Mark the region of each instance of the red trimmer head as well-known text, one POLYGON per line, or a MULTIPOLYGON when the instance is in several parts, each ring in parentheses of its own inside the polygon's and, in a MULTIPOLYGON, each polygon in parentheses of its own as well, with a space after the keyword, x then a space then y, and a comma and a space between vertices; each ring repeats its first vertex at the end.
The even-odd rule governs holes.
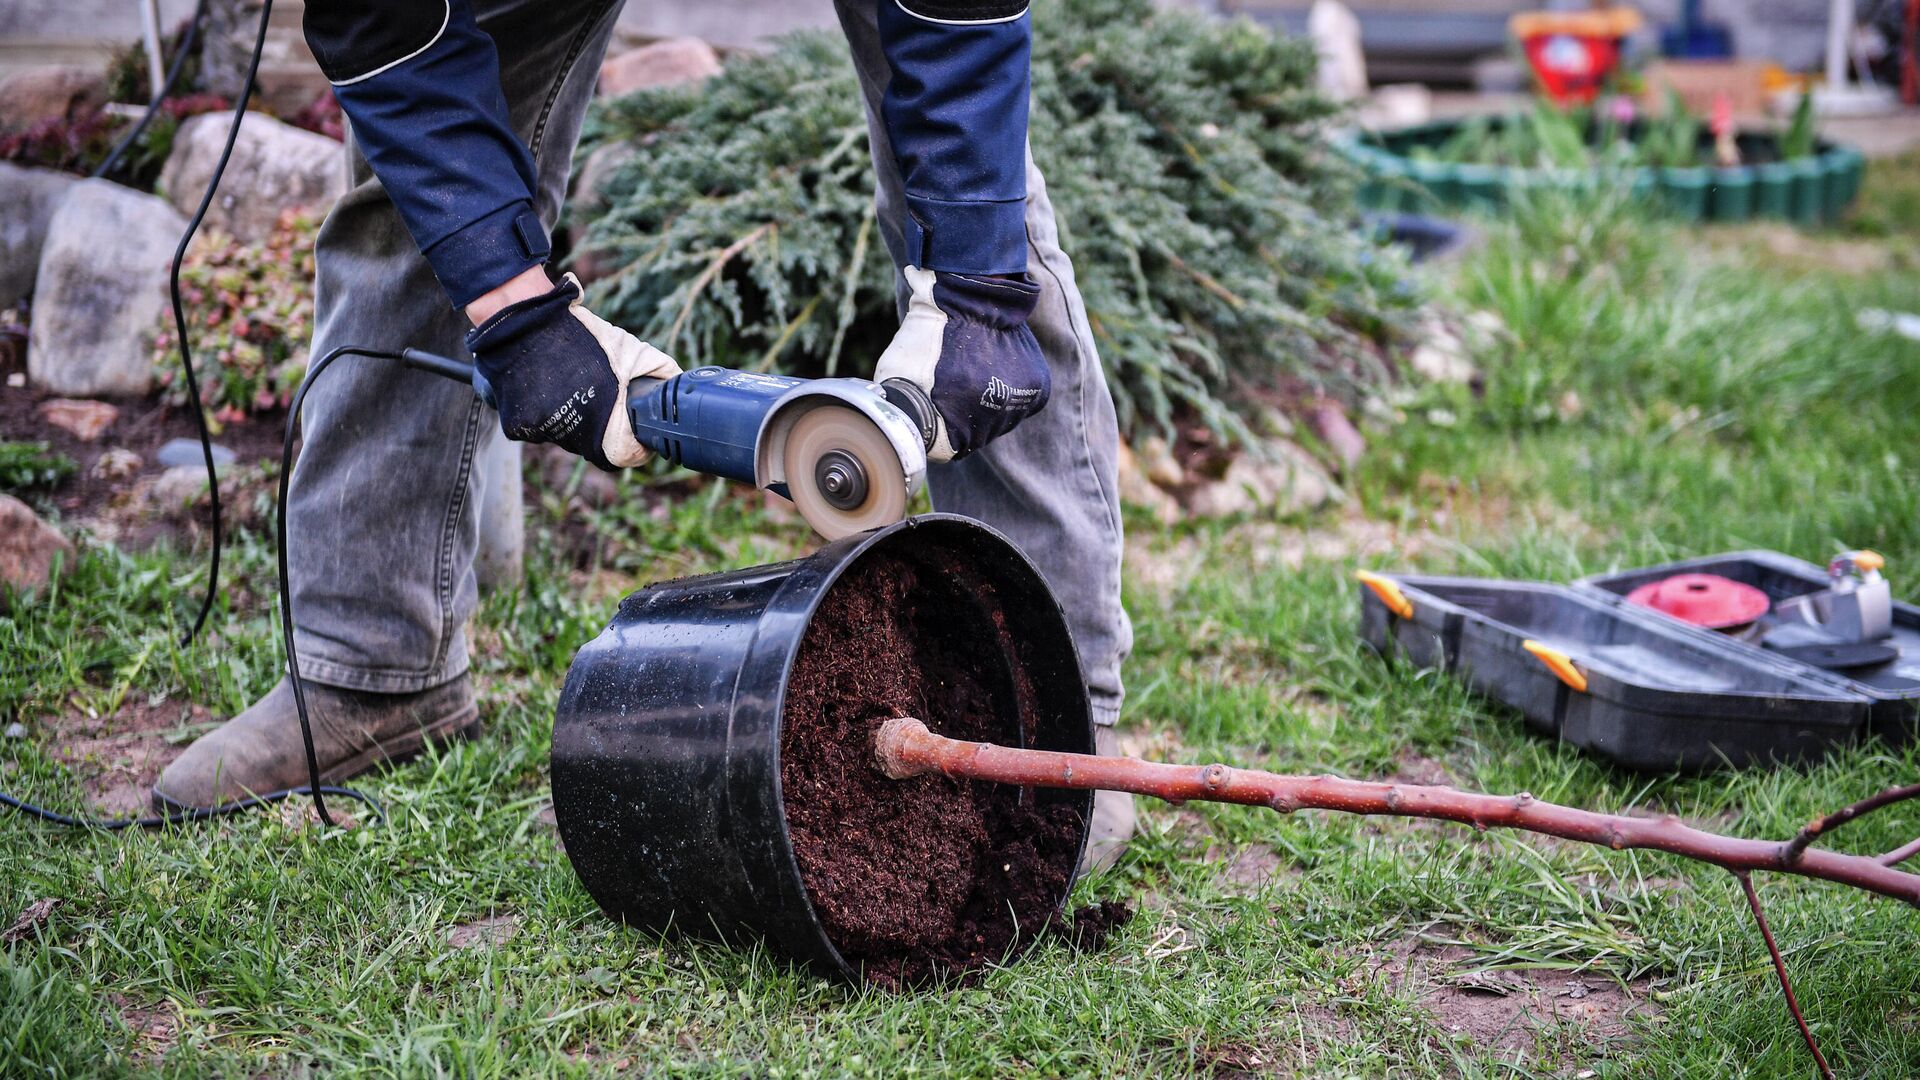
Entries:
POLYGON ((1766 614, 1770 607, 1769 597, 1759 589, 1718 575, 1702 573, 1684 573, 1640 586, 1627 595, 1629 602, 1652 608, 1691 624, 1717 630, 1727 630, 1750 624, 1766 614))

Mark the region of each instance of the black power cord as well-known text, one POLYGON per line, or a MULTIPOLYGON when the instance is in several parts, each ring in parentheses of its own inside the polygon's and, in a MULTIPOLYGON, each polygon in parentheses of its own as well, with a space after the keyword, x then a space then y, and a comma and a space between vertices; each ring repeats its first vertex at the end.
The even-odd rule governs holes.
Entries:
POLYGON ((367 797, 346 789, 329 788, 320 783, 320 771, 297 656, 287 551, 286 522, 289 489, 294 453, 294 428, 311 385, 337 360, 346 355, 403 362, 408 366, 464 382, 470 381, 471 368, 461 362, 413 349, 394 352, 347 345, 332 349, 309 368, 293 398, 284 435, 278 483, 275 537, 280 615, 289 674, 302 733, 311 790, 318 815, 328 827, 335 824, 322 798, 323 793, 347 795, 371 803, 367 797))
POLYGON ((91 179, 104 177, 152 122, 173 90, 184 69, 186 60, 194 53, 207 9, 207 0, 199 0, 179 44, 174 58, 165 75, 160 88, 137 123, 119 139, 99 165, 90 174, 91 179))
POLYGON ((254 88, 268 30, 273 0, 263 0, 256 40, 239 99, 235 104, 224 147, 210 176, 200 202, 177 246, 170 270, 170 298, 182 363, 209 486, 211 517, 211 540, 208 577, 201 607, 193 623, 181 640, 182 647, 190 644, 207 621, 216 598, 222 545, 222 512, 216 466, 199 386, 194 368, 180 285, 181 269, 189 247, 211 205, 231 157, 254 88))
MULTIPOLYGON (((275 537, 280 617, 289 676, 293 689, 308 770, 309 785, 270 792, 210 808, 186 808, 152 816, 110 819, 62 814, 0 792, 0 805, 52 824, 111 831, 133 827, 148 828, 202 821, 274 803, 296 795, 311 795, 319 818, 329 827, 337 825, 323 799, 328 795, 351 798, 369 807, 377 821, 386 821, 379 801, 352 789, 322 784, 302 678, 299 674, 286 543, 286 510, 294 444, 294 429, 306 395, 317 378, 339 357, 351 355, 395 361, 461 382, 470 382, 471 367, 458 361, 408 348, 398 353, 354 346, 337 347, 311 365, 291 404, 284 439, 279 479, 275 537)), ((201 395, 192 363, 180 286, 180 268, 188 247, 211 204, 232 153, 247 104, 253 92, 271 14, 271 0, 264 0, 254 51, 224 148, 199 204, 176 250, 170 280, 170 297, 190 397, 207 472, 212 508, 212 540, 207 591, 195 622, 181 641, 189 645, 207 620, 216 594, 222 538, 218 480, 201 395)), ((108 166, 152 118, 178 75, 204 14, 206 2, 202 0, 162 90, 140 123, 109 155, 108 166)))

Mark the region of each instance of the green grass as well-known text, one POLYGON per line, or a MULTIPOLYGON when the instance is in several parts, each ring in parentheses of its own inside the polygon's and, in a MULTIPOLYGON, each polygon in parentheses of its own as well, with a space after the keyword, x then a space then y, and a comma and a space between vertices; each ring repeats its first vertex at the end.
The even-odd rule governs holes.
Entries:
MULTIPOLYGON (((1806 1076, 1810 1066, 1731 878, 1672 858, 1542 843, 1457 828, 1201 806, 1148 808, 1145 833, 1117 868, 1082 886, 1082 898, 1131 898, 1141 913, 1103 955, 1076 955, 1052 944, 964 989, 896 995, 849 990, 796 972, 778 958, 638 935, 601 917, 542 826, 550 713, 566 661, 636 581, 780 559, 796 552, 795 528, 711 487, 663 512, 617 509, 598 516, 599 546, 580 552, 554 529, 564 491, 538 507, 532 584, 488 600, 474 632, 490 738, 367 780, 393 815, 387 828, 298 830, 270 812, 160 834, 86 835, 0 822, 0 924, 39 896, 65 900, 42 935, 0 949, 0 1075, 596 1075, 629 1066, 663 1075, 1393 1075, 1806 1076), (1460 943, 1439 973, 1515 968, 1545 988, 1628 979, 1650 1006, 1605 1039, 1571 1023, 1541 1025, 1516 1053, 1447 1029, 1379 960, 1417 938, 1460 943), (513 937, 497 947, 449 948, 452 928, 497 915, 518 920, 513 937), (1266 882, 1234 883, 1226 857, 1269 850, 1279 865, 1266 882)), ((1881 549, 1903 596, 1920 561, 1920 346, 1856 329, 1857 307, 1920 310, 1920 275, 1774 269, 1606 203, 1531 207, 1435 286, 1502 318, 1509 334, 1483 351, 1486 394, 1430 387, 1396 405, 1403 419, 1378 428, 1348 508, 1311 521, 1137 528, 1128 734, 1167 757, 1371 776, 1443 768, 1456 784, 1608 809, 1660 807, 1747 836, 1783 835, 1814 814, 1916 773, 1920 750, 1862 745, 1816 767, 1682 780, 1626 774, 1524 733, 1518 719, 1441 677, 1381 661, 1356 641, 1355 556, 1312 555, 1296 570, 1278 553, 1306 535, 1339 535, 1362 513, 1405 545, 1368 565, 1550 579, 1755 544, 1818 559, 1845 545, 1881 549)), ((200 581, 193 555, 88 549, 57 587, 0 615, 0 720, 25 722, 30 737, 0 744, 0 787, 70 804, 76 789, 41 744, 47 713, 165 697, 231 711, 271 685, 277 667, 270 552, 243 536, 214 638, 183 651, 171 644, 200 581)), ((1772 877, 1760 883, 1812 1024, 1843 1075, 1905 1076, 1920 1072, 1920 913, 1830 886, 1772 877)), ((1920 833, 1920 809, 1902 808, 1848 828, 1838 846, 1879 851, 1920 833)))

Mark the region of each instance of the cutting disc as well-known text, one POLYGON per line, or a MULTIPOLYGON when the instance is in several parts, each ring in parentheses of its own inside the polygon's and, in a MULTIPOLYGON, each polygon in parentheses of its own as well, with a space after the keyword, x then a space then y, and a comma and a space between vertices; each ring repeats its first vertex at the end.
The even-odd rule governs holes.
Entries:
POLYGON ((852 408, 825 404, 807 411, 797 419, 785 440, 784 467, 789 494, 801 516, 825 539, 831 540, 897 522, 906 515, 908 496, 905 473, 896 450, 873 422, 852 408))
POLYGON ((1751 623, 1769 611, 1770 601, 1764 591, 1722 576, 1703 573, 1684 573, 1643 585, 1628 594, 1627 600, 1632 603, 1650 607, 1687 622, 1707 628, 1725 630, 1751 623))

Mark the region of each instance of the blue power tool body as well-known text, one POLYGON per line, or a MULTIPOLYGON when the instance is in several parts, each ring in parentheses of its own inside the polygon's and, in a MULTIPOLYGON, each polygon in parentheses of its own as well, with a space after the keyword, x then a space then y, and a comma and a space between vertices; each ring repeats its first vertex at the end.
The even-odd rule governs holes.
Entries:
MULTIPOLYGON (((927 446, 932 442, 933 408, 923 392, 900 379, 883 386, 868 380, 845 378, 808 379, 705 366, 663 380, 639 379, 628 386, 628 415, 637 440, 662 459, 697 472, 752 484, 792 501, 808 524, 828 540, 900 521, 924 481, 927 446)), ((470 364, 409 348, 401 356, 410 367, 470 383, 485 401, 494 403, 492 389, 470 364)))

